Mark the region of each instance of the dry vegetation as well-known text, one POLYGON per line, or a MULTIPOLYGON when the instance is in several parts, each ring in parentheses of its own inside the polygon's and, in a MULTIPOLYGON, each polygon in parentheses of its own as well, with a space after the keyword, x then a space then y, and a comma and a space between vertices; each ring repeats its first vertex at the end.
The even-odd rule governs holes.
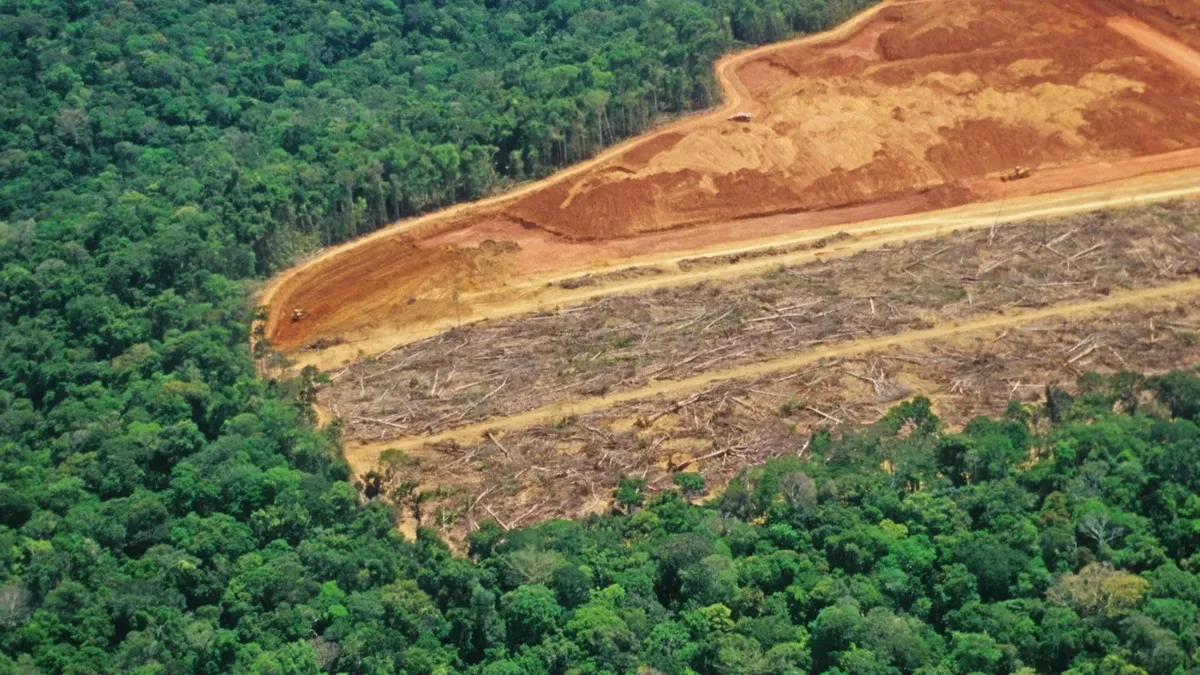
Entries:
MULTIPOLYGON (((458 541, 481 520, 493 518, 507 528, 559 516, 577 516, 608 510, 613 487, 623 475, 643 478, 651 491, 665 488, 679 471, 698 471, 716 488, 744 468, 783 454, 805 452, 816 429, 839 430, 878 419, 893 404, 916 393, 930 397, 938 414, 951 425, 1043 396, 1048 385, 1072 386, 1086 371, 1164 371, 1200 360, 1200 298, 1195 295, 1119 305, 1104 312, 1067 313, 987 328, 969 323, 1038 308, 1075 306, 1119 292, 1178 285, 1200 272, 1200 204, 1179 204, 974 230, 872 250, 835 260, 776 268, 764 275, 602 299, 581 307, 481 324, 405 346, 334 372, 321 400, 345 421, 349 459, 370 494, 385 493, 413 524, 435 525, 458 541), (591 413, 495 426, 461 442, 419 442, 420 436, 478 421, 515 415, 567 400, 622 391, 639 398, 607 402, 591 413), (734 370, 730 377, 672 397, 639 393, 648 384, 734 370), (812 353, 813 359, 754 377, 739 367, 812 353), (906 335, 962 323, 952 333, 906 335), (821 358, 816 346, 839 349, 835 357, 821 358), (392 440, 405 440, 405 450, 387 449, 392 440), (875 338, 901 337, 884 348, 875 338)), ((738 262, 717 257, 687 264, 714 266, 738 262)))
POLYGON ((1152 373, 1195 362, 1200 355, 1200 299, 1194 297, 1166 306, 1128 307, 1106 315, 1047 319, 1020 326, 968 334, 830 359, 796 370, 756 379, 723 382, 682 399, 648 398, 589 414, 506 433, 489 432, 473 444, 440 443, 405 452, 385 453, 376 478, 385 489, 408 482, 422 486, 419 506, 424 524, 439 526, 457 539, 481 520, 494 517, 506 527, 554 517, 573 517, 609 509, 612 489, 623 475, 647 479, 651 491, 670 486, 670 476, 681 470, 701 471, 711 486, 720 486, 742 469, 788 453, 804 454, 814 430, 876 420, 897 400, 916 393, 932 397, 935 410, 949 425, 960 425, 975 415, 1000 413, 1013 401, 1034 401, 1043 395, 1048 384, 1072 385, 1083 373, 1127 370, 1152 373))
MULTIPOLYGON (((775 269, 762 277, 700 284, 625 296, 612 296, 579 308, 476 325, 368 358, 332 374, 333 384, 322 393, 322 404, 345 421, 347 437, 362 442, 376 442, 432 432, 496 416, 513 415, 560 400, 640 388, 652 380, 679 379, 707 371, 777 358, 821 345, 901 333, 951 321, 1102 297, 1115 290, 1165 285, 1194 275, 1200 262, 1200 206, 1184 203, 1170 206, 1002 226, 867 251, 848 258, 775 269)), ((690 263, 711 265, 737 261, 707 260, 690 263)))

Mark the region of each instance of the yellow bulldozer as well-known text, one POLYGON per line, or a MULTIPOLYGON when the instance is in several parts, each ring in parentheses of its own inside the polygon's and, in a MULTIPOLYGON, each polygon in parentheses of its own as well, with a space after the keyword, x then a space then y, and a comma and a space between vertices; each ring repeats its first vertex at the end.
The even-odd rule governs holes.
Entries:
POLYGON ((1032 174, 1032 170, 1028 167, 1022 166, 1018 166, 1001 175, 1001 182, 1008 182, 1020 180, 1030 177, 1032 174))
POLYGON ((308 317, 308 312, 300 308, 294 308, 291 317, 291 322, 298 322, 303 320, 308 317))

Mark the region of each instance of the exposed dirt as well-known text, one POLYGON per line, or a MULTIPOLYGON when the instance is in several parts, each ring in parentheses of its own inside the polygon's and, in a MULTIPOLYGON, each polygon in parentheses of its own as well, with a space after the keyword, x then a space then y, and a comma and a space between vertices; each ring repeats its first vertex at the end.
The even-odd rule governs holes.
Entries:
POLYGON ((525 197, 505 211, 511 216, 572 239, 596 239, 766 213, 831 208, 979 178, 1022 164, 1038 167, 1159 153, 1196 145, 1200 138, 1200 105, 1180 100, 1198 93, 1192 74, 1165 72, 1141 45, 1115 37, 1102 17, 1083 4, 1014 0, 1000 4, 983 0, 893 4, 848 43, 781 48, 768 56, 769 77, 759 62, 751 62, 748 87, 759 102, 758 115, 748 124, 715 123, 675 139, 651 159, 625 163, 621 156, 594 171, 525 197))
POLYGON ((1052 4, 1038 0, 889 2, 828 34, 731 56, 716 66, 728 105, 710 115, 690 119, 604 153, 594 160, 503 197, 413 221, 328 254, 279 278, 263 296, 270 311, 265 333, 276 346, 291 354, 321 338, 355 340, 426 322, 473 316, 454 298, 518 285, 531 275, 666 251, 681 251, 810 228, 920 212, 981 200, 1016 201, 1025 195, 1072 188, 1160 170, 1200 166, 1200 80, 1196 80, 1196 45, 1186 36, 1195 3, 1182 0, 1069 0, 1052 4), (1019 163, 1035 167, 1035 178, 1001 185, 997 175, 1019 163), (734 107, 755 113, 750 123, 731 123, 724 119, 734 107), (287 319, 296 306, 310 314, 301 322, 287 319), (482 249, 484 240, 511 242, 482 249))
POLYGON ((1153 52, 1166 59, 1192 77, 1200 77, 1200 54, 1184 44, 1167 38, 1146 24, 1128 16, 1115 16, 1106 23, 1110 28, 1148 50, 1153 52))
POLYGON ((1194 49, 1200 48, 1200 3, 1196 0, 1092 0, 1093 7, 1109 16, 1130 15, 1136 16, 1157 31, 1183 43, 1194 49))
MULTIPOLYGON (((411 307, 399 303, 390 311, 391 324, 373 323, 361 332, 335 334, 338 344, 319 351, 306 350, 293 355, 293 369, 309 365, 328 370, 343 366, 362 356, 381 353, 448 330, 532 312, 554 311, 614 294, 626 294, 693 284, 705 280, 730 279, 761 274, 774 267, 844 257, 864 250, 971 229, 982 229, 1034 219, 1083 213, 1102 208, 1121 208, 1200 196, 1200 171, 1155 174, 1087 189, 963 206, 941 211, 862 222, 837 229, 819 228, 763 238, 736 245, 722 244, 674 253, 658 253, 624 258, 605 265, 526 275, 493 287, 461 292, 459 303, 444 302, 441 314, 430 312, 440 306, 424 304, 425 313, 405 312, 411 307)), ((761 224, 766 229, 783 226, 789 221, 823 214, 798 214, 745 221, 741 224, 761 224)), ((647 239, 707 231, 709 225, 690 229, 647 235, 647 239)), ((615 240, 608 245, 622 245, 639 240, 615 240)), ((1048 172, 1039 175, 1040 182, 1052 179, 1048 172)), ((576 245, 594 250, 594 245, 576 245)))
POLYGON ((402 310, 407 319, 417 320, 424 316, 440 316, 444 307, 454 305, 456 293, 481 287, 499 280, 508 267, 506 260, 517 247, 511 242, 484 241, 475 247, 435 246, 418 246, 409 235, 399 235, 375 243, 360 252, 356 265, 333 265, 314 268, 315 274, 291 280, 283 290, 290 304, 280 306, 276 312, 288 317, 296 308, 308 314, 301 321, 279 320, 275 334, 286 343, 310 349, 328 341, 343 342, 340 335, 310 331, 313 324, 332 325, 358 324, 363 321, 386 323, 392 319, 389 313, 402 310), (323 288, 357 288, 361 290, 351 301, 336 294, 306 292, 323 288), (312 285, 288 294, 290 286, 304 283, 312 285), (403 275, 389 274, 394 268, 407 270, 403 275))

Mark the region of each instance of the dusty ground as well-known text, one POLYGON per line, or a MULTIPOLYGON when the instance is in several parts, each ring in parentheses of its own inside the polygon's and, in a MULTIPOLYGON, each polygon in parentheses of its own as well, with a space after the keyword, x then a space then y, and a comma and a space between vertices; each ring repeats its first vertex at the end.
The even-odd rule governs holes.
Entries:
POLYGON ((974 201, 1014 201, 1027 194, 1076 187, 1150 172, 1200 166, 1200 60, 1187 36, 1193 3, 1182 0, 1070 0, 1053 4, 1036 0, 892 1, 831 34, 736 55, 717 64, 728 105, 711 116, 687 120, 608 152, 597 159, 505 197, 412 222, 327 255, 278 279, 264 296, 270 312, 266 332, 274 345, 292 354, 319 340, 359 339, 462 314, 464 298, 517 284, 532 273, 613 263, 613 259, 736 242, 795 230, 921 212, 974 201), (1001 184, 997 175, 1019 163, 1035 167, 1035 179, 1001 184), (746 108, 756 115, 747 125, 724 121, 729 110, 746 108), (308 310, 311 317, 296 324, 286 320, 294 306, 308 310))
POLYGON ((505 210, 508 216, 573 239, 602 239, 702 222, 793 210, 818 210, 898 196, 919 189, 934 190, 947 204, 969 199, 969 182, 1020 165, 1043 167, 1166 152, 1195 146, 1200 138, 1200 103, 1193 78, 1164 68, 1140 45, 1115 37, 1105 18, 1083 3, 1035 0, 893 3, 848 42, 779 49, 743 65, 735 72, 757 102, 758 114, 750 124, 714 123, 687 133, 662 134, 588 174, 528 196, 505 210))
POLYGON ((1196 0, 1094 0, 1094 7, 1110 16, 1133 15, 1156 30, 1194 48, 1200 48, 1200 3, 1196 0))

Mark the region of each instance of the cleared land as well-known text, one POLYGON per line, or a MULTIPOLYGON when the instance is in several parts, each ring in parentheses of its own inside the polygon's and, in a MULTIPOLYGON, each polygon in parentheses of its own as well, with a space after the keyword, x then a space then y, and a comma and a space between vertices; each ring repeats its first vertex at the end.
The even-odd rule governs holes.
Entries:
MULTIPOLYGON (((1008 225, 868 249, 849 257, 792 266, 777 266, 759 278, 710 281, 629 295, 611 296, 577 308, 474 325, 403 346, 336 371, 321 402, 344 420, 350 438, 375 442, 422 435, 494 417, 506 417, 551 404, 570 407, 572 400, 640 389, 653 381, 678 380, 715 370, 781 358, 819 346, 897 334, 1029 308, 1100 299, 1119 292, 1179 283, 1195 277, 1200 260, 1200 235, 1192 229, 1199 218, 1196 205, 1181 205, 1169 211, 1159 208, 1008 225)), ((686 261, 684 266, 706 270, 742 262, 737 256, 686 261)))
MULTIPOLYGON (((1041 396, 1047 384, 1069 385, 1085 371, 1158 371, 1200 362, 1200 203, 1185 203, 999 226, 883 246, 838 259, 771 268, 763 274, 599 299, 581 307, 481 324, 404 346, 340 369, 320 397, 324 406, 344 420, 348 458, 357 475, 384 491, 415 482, 420 485, 422 521, 461 537, 479 520, 494 517, 509 526, 556 516, 575 516, 608 508, 608 496, 621 474, 643 477, 662 488, 677 470, 701 471, 716 486, 744 467, 780 454, 800 452, 814 429, 874 420, 893 402, 914 394, 927 395, 950 424, 1041 396)), ((734 257, 693 260, 686 265, 709 273, 744 262, 734 257)))
POLYGON ((387 348, 380 337, 457 318, 485 316, 506 304, 528 302, 527 279, 642 256, 724 246, 772 235, 982 202, 1019 204, 1025 196, 1200 165, 1200 82, 1194 45, 1186 39, 1185 3, 1013 0, 1000 4, 983 0, 889 2, 830 34, 736 55, 717 65, 729 104, 722 111, 671 126, 549 179, 500 198, 414 221, 323 256, 278 279, 263 297, 270 311, 265 334, 288 354, 347 340, 368 354, 387 348), (1035 167, 1035 179, 1002 184, 997 176, 1018 163, 1035 167), (733 108, 754 112, 751 123, 730 123, 724 118, 733 108), (295 306, 310 312, 303 322, 287 320, 295 306))
POLYGON ((1200 60, 1191 1, 1175 0, 892 0, 827 34, 735 55, 716 65, 727 103, 723 110, 675 124, 507 195, 417 219, 329 252, 281 276, 265 292, 267 338, 300 364, 324 367, 332 380, 320 393, 322 415, 342 418, 347 457, 367 497, 381 496, 456 540, 488 517, 507 528, 556 516, 576 516, 608 509, 610 492, 623 474, 643 478, 657 491, 678 471, 700 471, 717 487, 741 469, 777 455, 805 452, 815 431, 875 420, 898 399, 925 394, 950 425, 1042 396, 1048 384, 1071 386, 1084 371, 1160 371, 1200 363, 1200 203, 1166 200, 1200 197, 1200 60), (1018 165, 1034 166, 1033 178, 1005 183, 1000 175, 1018 165), (733 109, 752 112, 751 122, 726 121, 733 109), (287 320, 295 306, 310 313, 303 321, 287 320))
POLYGON ((931 397, 937 414, 952 425, 960 425, 976 414, 999 414, 1013 401, 1031 401, 1042 395, 1047 384, 1070 383, 1084 371, 1158 372, 1197 362, 1200 325, 1200 286, 1192 284, 1189 294, 1165 295, 1106 306, 1061 309, 1065 314, 958 332, 888 345, 849 343, 838 355, 814 356, 810 363, 742 379, 717 381, 688 396, 650 396, 584 412, 561 415, 514 428, 474 434, 470 440, 407 444, 402 449, 376 447, 348 451, 348 457, 364 478, 386 493, 412 480, 421 485, 421 524, 436 526, 458 540, 484 519, 494 518, 507 527, 558 517, 577 517, 609 509, 611 491, 622 475, 648 480, 651 491, 670 487, 670 476, 679 471, 700 471, 712 486, 720 486, 742 469, 785 454, 803 454, 815 430, 875 420, 898 400, 917 393, 931 397))
POLYGON ((1200 48, 1200 3, 1196 0, 1096 0, 1096 7, 1112 16, 1135 15, 1155 31, 1168 36, 1187 45, 1193 49, 1200 48))

